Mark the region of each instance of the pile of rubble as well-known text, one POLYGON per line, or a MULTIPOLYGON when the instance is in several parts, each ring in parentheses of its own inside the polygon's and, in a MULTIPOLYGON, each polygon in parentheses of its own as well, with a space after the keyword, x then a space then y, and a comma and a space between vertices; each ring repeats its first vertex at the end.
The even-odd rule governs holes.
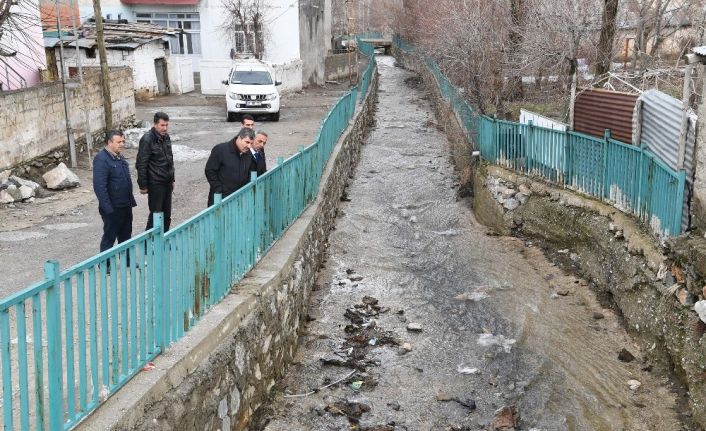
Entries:
POLYGON ((502 180, 496 177, 488 176, 486 180, 486 186, 492 195, 506 210, 511 211, 526 203, 532 193, 530 189, 525 184, 521 184, 517 187, 513 184, 502 180))
MULTIPOLYGON (((35 198, 42 189, 38 183, 11 174, 10 170, 0 172, 0 204, 11 204, 17 202, 33 202, 35 198)), ((54 190, 60 190, 80 186, 80 180, 78 176, 70 170, 64 163, 60 163, 58 166, 46 172, 43 176, 47 189, 54 190)))
POLYGON ((20 201, 33 201, 37 190, 40 186, 35 182, 12 175, 11 176, 9 171, 6 171, 0 174, 0 204, 7 204, 20 201))

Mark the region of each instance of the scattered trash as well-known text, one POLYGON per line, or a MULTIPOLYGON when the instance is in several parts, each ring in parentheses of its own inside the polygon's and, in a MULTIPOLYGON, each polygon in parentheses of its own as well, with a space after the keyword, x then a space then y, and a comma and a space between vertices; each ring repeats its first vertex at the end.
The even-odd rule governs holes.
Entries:
POLYGON ((357 370, 354 370, 349 373, 343 377, 339 379, 334 382, 329 383, 324 386, 315 389, 309 392, 301 394, 285 394, 283 398, 290 398, 305 397, 311 395, 329 387, 337 384, 347 379, 354 374, 357 370))
POLYGON ((362 414, 370 411, 371 409, 369 405, 362 403, 350 401, 337 401, 339 402, 332 403, 326 406, 325 411, 326 411, 334 415, 346 416, 351 423, 357 424, 362 414))
POLYGON ((480 287, 472 292, 468 292, 460 294, 453 298, 460 301, 472 301, 476 302, 489 297, 488 293, 486 288, 480 287))
POLYGON ((99 400, 102 402, 106 400, 110 394, 110 391, 108 387, 103 385, 100 387, 99 396, 99 400))
POLYGON ((490 425, 490 430, 509 430, 514 429, 519 426, 520 417, 515 406, 505 406, 495 412, 495 415, 490 425))
POLYGON ((681 288, 677 290, 676 296, 680 303, 684 306, 689 306, 694 304, 695 303, 696 297, 689 292, 686 288, 681 288))
POLYGON ((503 348, 506 353, 510 353, 512 346, 516 343, 515 339, 506 338, 504 335, 494 335, 490 333, 485 333, 480 335, 477 341, 478 344, 485 347, 495 346, 499 346, 503 348))
POLYGON ((147 362, 147 363, 142 369, 142 371, 151 371, 157 368, 153 362, 147 362))
POLYGON ((672 295, 676 295, 676 293, 679 289, 682 286, 678 283, 673 283, 667 290, 667 292, 672 295))
POLYGON ((463 365, 458 365, 457 368, 458 373, 468 375, 473 375, 480 374, 480 372, 478 368, 474 368, 462 366, 463 365))
POLYGON ((336 355, 327 355, 325 356, 320 358, 319 360, 323 365, 340 366, 346 366, 348 365, 348 361, 336 355))
POLYGON ((678 265, 675 263, 673 263, 671 269, 672 274, 675 279, 677 283, 683 284, 686 283, 686 280, 683 269, 678 265))
POLYGON ((378 305, 379 300, 373 297, 365 295, 362 299, 362 303, 366 305, 373 306, 378 305))
POLYGON ((454 397, 453 400, 454 401, 458 403, 462 406, 467 408, 470 410, 475 410, 477 406, 475 400, 468 398, 462 398, 454 397))
POLYGON ((701 321, 706 323, 706 300, 701 300, 703 301, 699 301, 694 305, 694 309, 697 314, 698 314, 701 321))
POLYGON ((661 263, 657 273, 656 278, 659 280, 664 280, 667 274, 668 268, 666 264, 662 263, 661 263))
POLYGON ((619 352, 618 357, 618 359, 623 362, 632 362, 635 358, 633 354, 626 349, 624 348, 619 352))
POLYGON ((436 396, 436 400, 438 401, 445 402, 450 401, 453 399, 447 394, 442 392, 438 392, 436 396))
POLYGON ((351 388, 357 391, 358 389, 359 391, 363 384, 363 381, 355 381, 350 384, 350 386, 351 388))
POLYGON ((627 383, 630 389, 634 391, 638 389, 642 384, 641 382, 637 380, 631 379, 632 380, 628 380, 627 383))
POLYGON ((468 398, 453 397, 441 392, 437 394, 436 400, 442 402, 448 402, 453 401, 458 403, 462 406, 467 408, 471 410, 476 410, 476 404, 475 400, 468 398))
POLYGON ((406 329, 411 332, 422 332, 422 327, 420 323, 412 322, 407 325, 406 329))

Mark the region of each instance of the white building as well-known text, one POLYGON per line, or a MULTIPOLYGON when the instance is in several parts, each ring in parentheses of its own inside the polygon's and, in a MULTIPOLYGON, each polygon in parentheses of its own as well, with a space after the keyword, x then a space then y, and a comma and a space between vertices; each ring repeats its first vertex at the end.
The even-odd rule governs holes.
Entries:
MULTIPOLYGON (((133 80, 136 99, 148 98, 156 95, 179 94, 194 90, 193 75, 190 60, 171 56, 170 51, 170 40, 179 37, 180 31, 143 23, 126 23, 106 22, 104 26, 104 35, 108 67, 131 67, 133 74, 133 80)), ((77 52, 75 42, 70 38, 63 41, 63 65, 61 60, 60 41, 56 38, 45 38, 45 47, 54 49, 58 71, 62 66, 67 77, 75 74, 80 63, 81 67, 100 67, 100 63, 95 35, 95 24, 91 22, 83 25, 79 30, 81 37, 78 41, 80 61, 77 61, 77 52)))
MULTIPOLYGON (((201 89, 204 94, 225 94, 225 86, 220 82, 226 78, 232 62, 231 51, 242 52, 244 48, 242 31, 224 29, 226 12, 221 0, 102 0, 100 5, 105 19, 125 19, 131 22, 147 22, 162 26, 181 29, 183 33, 170 39, 171 54, 176 57, 191 59, 194 71, 200 74, 201 89)), ((277 79, 283 82, 282 91, 299 90, 305 84, 313 83, 322 84, 325 56, 330 44, 331 0, 267 0, 268 8, 264 11, 265 35, 264 61, 272 65, 277 79)), ((91 0, 79 0, 81 18, 85 19, 93 15, 91 0)))

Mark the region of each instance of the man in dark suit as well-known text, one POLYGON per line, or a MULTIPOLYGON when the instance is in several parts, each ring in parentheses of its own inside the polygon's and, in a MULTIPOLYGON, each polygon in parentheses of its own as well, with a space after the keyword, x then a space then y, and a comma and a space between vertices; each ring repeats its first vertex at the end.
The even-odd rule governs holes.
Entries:
POLYGON ((255 133, 255 137, 251 146, 251 151, 256 162, 258 176, 264 174, 267 170, 266 163, 266 159, 264 149, 268 139, 267 133, 261 130, 259 130, 255 133))
POLYGON ((224 198, 238 190, 250 181, 250 172, 257 172, 257 164, 250 150, 255 134, 252 129, 242 128, 234 139, 217 145, 213 148, 205 167, 205 174, 210 186, 208 198, 208 207, 214 203, 214 193, 221 193, 224 198))
POLYGON ((103 234, 100 245, 101 252, 111 248, 115 242, 121 243, 131 238, 133 217, 132 208, 137 205, 133 194, 133 186, 129 170, 129 166, 122 154, 125 140, 122 132, 118 130, 111 130, 106 133, 107 142, 105 148, 96 155, 93 162, 93 187, 99 203, 99 212, 103 221, 103 234))

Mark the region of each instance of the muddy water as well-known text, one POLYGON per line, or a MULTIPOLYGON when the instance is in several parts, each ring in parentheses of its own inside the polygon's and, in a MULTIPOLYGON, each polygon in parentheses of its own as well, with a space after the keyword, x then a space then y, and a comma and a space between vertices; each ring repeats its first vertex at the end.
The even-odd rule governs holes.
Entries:
POLYGON ((568 430, 683 430, 676 413, 676 400, 666 379, 648 371, 615 314, 601 308, 584 282, 564 273, 547 260, 539 249, 518 239, 491 237, 474 219, 466 202, 456 199, 456 185, 447 140, 436 128, 433 112, 423 93, 409 82, 413 74, 395 67, 393 58, 380 57, 380 88, 377 122, 362 150, 361 161, 347 191, 350 202, 342 202, 340 217, 330 239, 327 263, 320 273, 310 308, 310 319, 295 362, 278 388, 273 403, 263 408, 253 429, 282 430, 412 430, 487 429, 502 406, 515 406, 517 429, 568 430), (625 347, 638 358, 629 364, 617 360, 618 352, 625 347), (366 295, 379 300, 375 307, 361 303, 366 295), (422 332, 408 331, 409 323, 419 323, 422 332), (629 380, 638 380, 642 386, 631 390, 629 380), (411 350, 406 354, 401 344, 408 343, 411 350), (317 390, 350 375, 340 383, 317 390))

